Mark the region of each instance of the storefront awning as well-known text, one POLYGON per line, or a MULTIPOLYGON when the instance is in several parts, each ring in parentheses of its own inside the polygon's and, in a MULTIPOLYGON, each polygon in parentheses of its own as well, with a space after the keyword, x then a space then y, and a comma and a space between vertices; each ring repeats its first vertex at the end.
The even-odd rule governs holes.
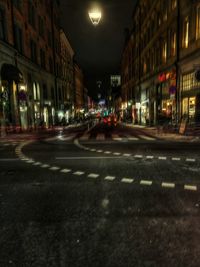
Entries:
POLYGON ((15 66, 11 64, 3 64, 2 68, 1 69, 1 79, 7 81, 16 81, 14 82, 19 83, 23 82, 23 76, 20 70, 15 66))

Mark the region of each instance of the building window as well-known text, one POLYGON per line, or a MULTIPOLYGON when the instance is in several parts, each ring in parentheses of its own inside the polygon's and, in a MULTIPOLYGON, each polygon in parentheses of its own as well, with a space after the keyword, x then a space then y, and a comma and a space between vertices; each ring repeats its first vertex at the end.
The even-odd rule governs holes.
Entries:
POLYGON ((175 56, 176 54, 176 34, 174 31, 171 36, 171 56, 175 56))
POLYGON ((49 47, 52 47, 52 35, 50 31, 48 29, 47 33, 48 37, 48 43, 49 47))
POLYGON ((189 19, 187 16, 184 20, 183 27, 183 48, 188 48, 189 40, 189 19))
POLYGON ((172 10, 174 10, 176 8, 177 4, 177 0, 172 0, 171 5, 172 10))
POLYGON ((20 11, 22 11, 22 0, 13 0, 13 3, 16 8, 20 11))
POLYGON ((5 40, 6 39, 5 28, 5 13, 1 8, 0 10, 0 38, 1 40, 5 40))
POLYGON ((38 17, 38 21, 39 35, 42 37, 44 37, 44 21, 39 15, 38 17))
POLYGON ((46 62, 45 55, 45 51, 42 49, 40 49, 40 60, 41 66, 42 68, 46 68, 46 62))
POLYGON ((40 99, 40 89, 39 84, 35 83, 33 83, 33 97, 35 101, 39 101, 40 99))
POLYGON ((36 43, 32 40, 30 41, 31 55, 31 60, 36 63, 37 63, 37 50, 36 43))
POLYGON ((31 25, 35 28, 35 7, 33 5, 32 0, 29 0, 28 5, 28 20, 31 25))
POLYGON ((23 39, 22 30, 16 23, 14 26, 14 40, 15 48, 21 53, 23 53, 23 39))
POLYGON ((200 87, 200 82, 198 82, 195 78, 195 77, 194 73, 187 73, 189 74, 184 74, 182 77, 182 90, 184 91, 188 91, 192 89, 194 89, 200 87))
POLYGON ((167 59, 167 42, 165 41, 163 42, 162 53, 162 59, 163 63, 166 63, 167 59))
POLYGON ((52 74, 53 72, 53 61, 51 57, 49 59, 49 69, 52 74))
POLYGON ((200 5, 198 5, 196 11, 196 39, 199 39, 200 37, 200 5))
POLYGON ((48 99, 48 94, 47 87, 44 83, 43 86, 43 99, 46 100, 48 99))

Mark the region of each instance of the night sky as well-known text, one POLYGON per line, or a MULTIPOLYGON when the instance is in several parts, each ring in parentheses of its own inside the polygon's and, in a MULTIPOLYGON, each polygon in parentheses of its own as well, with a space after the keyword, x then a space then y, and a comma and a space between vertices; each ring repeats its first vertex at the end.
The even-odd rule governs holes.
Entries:
POLYGON ((62 14, 61 19, 61 24, 75 52, 75 58, 84 71, 86 85, 89 90, 89 94, 94 98, 97 96, 96 81, 101 80, 103 83, 101 90, 102 98, 107 91, 109 84, 109 75, 119 72, 120 68, 120 63, 124 42, 124 29, 131 26, 131 18, 136 0, 100 0, 96 2, 101 8, 103 14, 101 22, 97 27, 93 26, 88 16, 88 11, 92 3, 94 2, 86 0, 61 0, 61 10, 62 14))

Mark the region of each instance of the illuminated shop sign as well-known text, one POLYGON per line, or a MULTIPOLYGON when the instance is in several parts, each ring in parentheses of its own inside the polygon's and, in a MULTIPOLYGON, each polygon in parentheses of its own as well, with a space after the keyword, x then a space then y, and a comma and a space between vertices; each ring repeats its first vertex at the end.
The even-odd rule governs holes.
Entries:
POLYGON ((168 72, 159 74, 158 78, 159 82, 164 82, 168 80, 176 80, 176 71, 174 70, 170 71, 172 72, 168 72))

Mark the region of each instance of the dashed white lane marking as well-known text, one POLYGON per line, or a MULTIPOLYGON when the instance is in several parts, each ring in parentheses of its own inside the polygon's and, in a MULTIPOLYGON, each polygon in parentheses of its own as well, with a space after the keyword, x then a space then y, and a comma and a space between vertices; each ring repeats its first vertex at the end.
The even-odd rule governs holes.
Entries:
POLYGON ((98 153, 102 153, 104 151, 102 150, 97 150, 98 153))
POLYGON ((81 171, 77 171, 72 174, 79 176, 80 176, 86 173, 83 172, 81 171))
POLYGON ((120 156, 122 154, 118 152, 114 152, 116 153, 113 153, 113 155, 120 156))
POLYGON ((72 171, 69 169, 63 169, 59 172, 64 173, 68 173, 72 171))
POLYGON ((160 185, 163 187, 168 188, 175 188, 175 184, 173 183, 168 183, 164 182, 160 185))
POLYGON ((95 149, 90 149, 91 152, 95 152, 97 150, 95 149))
POLYGON ((187 158, 186 161, 187 162, 195 162, 196 160, 191 158, 187 158))
POLYGON ((111 154, 111 151, 106 151, 103 153, 107 154, 111 154))
POLYGON ((143 158, 143 155, 134 155, 135 158, 143 158))
POLYGON ((57 157, 54 159, 59 160, 85 160, 89 159, 93 160, 100 159, 114 159, 117 157, 109 156, 89 156, 87 157, 57 157))
POLYGON ((129 183, 133 183, 134 179, 128 178, 122 178, 121 182, 131 184, 129 183))
POLYGON ((165 157, 159 156, 158 159, 161 160, 167 160, 167 157, 165 157))
POLYGON ((182 159, 180 158, 172 158, 172 161, 180 161, 182 159))
POLYGON ((139 135, 140 138, 146 140, 157 140, 154 138, 149 136, 143 135, 139 135))
POLYGON ((25 162, 29 163, 34 163, 36 161, 32 160, 29 160, 25 162))
POLYGON ((41 165, 41 163, 40 162, 36 162, 32 165, 37 166, 41 165))
POLYGON ((138 141, 140 139, 136 137, 128 137, 130 136, 127 137, 129 141, 138 141))
POLYGON ((90 138, 90 134, 85 134, 79 138, 80 140, 85 141, 83 140, 88 140, 90 138))
POLYGON ((97 140, 105 140, 105 134, 97 134, 96 139, 97 140))
POLYGON ((154 156, 149 156, 151 155, 147 156, 146 155, 146 159, 154 159, 154 156))
POLYGON ((132 156, 130 155, 132 154, 125 154, 127 153, 123 154, 123 156, 128 157, 132 156))
POLYGON ((112 135, 112 139, 115 141, 121 141, 122 139, 119 135, 113 134, 112 135))
POLYGON ((116 177, 112 176, 107 176, 103 179, 105 180, 112 181, 114 181, 116 177))
POLYGON ((99 174, 92 173, 88 175, 88 178, 98 178, 99 176, 99 174))
POLYGON ((59 167, 54 166, 49 168, 49 169, 53 171, 56 171, 60 169, 59 167))
POLYGON ((42 168, 47 168, 51 166, 47 164, 46 164, 41 165, 42 168))
POLYGON ((146 185, 151 186, 152 185, 152 181, 148 180, 141 180, 140 183, 142 185, 146 185))
POLYGON ((187 190, 193 191, 197 191, 197 186, 191 185, 184 185, 184 189, 187 190))

